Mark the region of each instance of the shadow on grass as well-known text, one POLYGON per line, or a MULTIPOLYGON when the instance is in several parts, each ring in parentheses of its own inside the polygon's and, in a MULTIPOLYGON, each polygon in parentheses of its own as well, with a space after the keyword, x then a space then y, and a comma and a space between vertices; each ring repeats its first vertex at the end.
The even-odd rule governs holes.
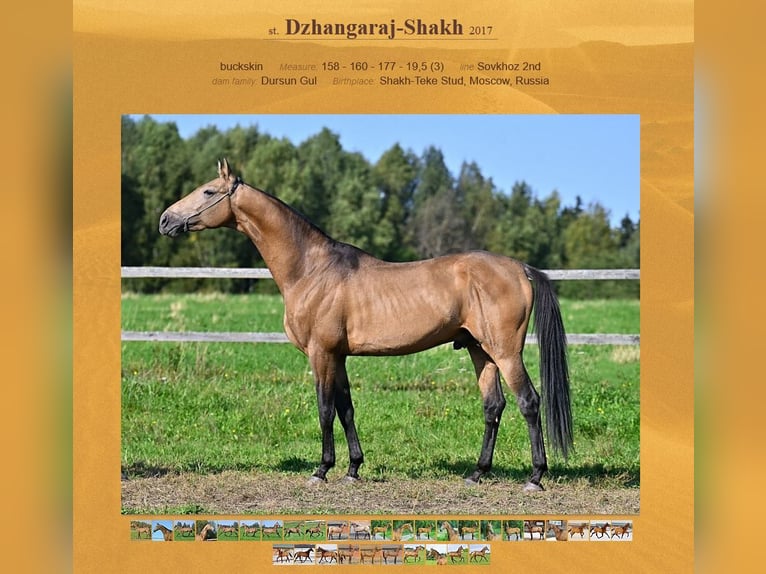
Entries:
MULTIPOLYGON (((594 465, 570 466, 552 465, 543 479, 563 479, 569 481, 586 480, 590 486, 596 486, 602 484, 606 481, 613 481, 626 488, 640 487, 640 471, 621 467, 607 468, 602 464, 594 465)), ((438 460, 433 463, 434 467, 446 472, 466 478, 471 475, 475 468, 475 461, 456 461, 438 460)), ((494 466, 488 476, 500 479, 504 479, 516 482, 520 482, 528 480, 531 473, 531 468, 512 468, 500 465, 494 466)))
POLYGON ((309 474, 316 470, 317 462, 295 457, 291 457, 284 459, 282 459, 275 469, 284 472, 288 472, 304 474, 308 473, 309 474))
MULTIPOLYGON (((611 482, 625 488, 636 488, 640 486, 640 470, 621 467, 607 467, 601 464, 593 465, 569 466, 553 464, 543 480, 585 481, 592 486, 601 486, 605 483, 611 482)), ((232 465, 221 468, 193 469, 184 469, 188 471, 205 474, 231 470, 243 472, 253 471, 278 472, 297 474, 308 476, 316 470, 317 461, 296 457, 287 457, 274 467, 265 468, 259 465, 232 465)), ((185 471, 181 469, 150 465, 140 461, 127 466, 122 467, 122 480, 128 480, 142 478, 159 478, 185 471)), ((438 469, 439 473, 466 478, 472 474, 475 468, 475 460, 460 461, 440 459, 432 462, 429 466, 433 469, 438 469)), ((521 468, 495 465, 487 478, 517 482, 524 482, 528 480, 532 469, 528 467, 521 468)), ((425 468, 423 472, 411 471, 407 473, 409 479, 419 479, 432 473, 425 468)), ((385 482, 390 479, 380 477, 376 479, 370 474, 366 479, 378 482, 385 482)), ((361 476, 365 475, 363 467, 361 476)))
POLYGON ((169 475, 178 474, 178 470, 160 466, 150 465, 142 461, 138 461, 126 466, 121 466, 121 476, 122 480, 125 480, 141 478, 160 478, 169 475))

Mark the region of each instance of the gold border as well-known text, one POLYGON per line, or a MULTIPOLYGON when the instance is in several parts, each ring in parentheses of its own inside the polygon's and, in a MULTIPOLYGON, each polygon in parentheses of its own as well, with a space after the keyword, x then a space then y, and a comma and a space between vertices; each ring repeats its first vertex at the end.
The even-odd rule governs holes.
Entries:
MULTIPOLYGON (((147 2, 135 2, 132 11, 109 12, 106 0, 74 3, 74 185, 74 378, 74 554, 76 571, 199 566, 258 568, 269 563, 270 547, 238 549, 240 545, 146 547, 129 542, 129 517, 119 516, 119 384, 120 114, 147 111, 182 113, 360 113, 633 113, 641 116, 641 158, 642 276, 641 515, 633 518, 636 529, 633 542, 625 545, 565 545, 553 550, 531 545, 493 552, 493 566, 537 567, 541 561, 574 569, 622 568, 628 560, 634 570, 663 571, 688 570, 693 560, 693 315, 694 311, 693 58, 691 3, 657 2, 647 7, 609 4, 592 0, 573 9, 571 3, 555 2, 540 6, 478 2, 468 8, 455 2, 425 3, 415 16, 426 18, 457 14, 466 21, 493 23, 499 38, 490 45, 450 41, 398 43, 294 42, 268 40, 267 29, 287 14, 301 17, 323 12, 318 2, 282 3, 278 15, 252 3, 231 3, 223 14, 210 7, 197 14, 174 1, 157 10, 147 2), (546 61, 556 89, 480 90, 467 102, 441 86, 427 93, 405 89, 395 98, 390 91, 371 88, 364 98, 350 97, 346 88, 329 86, 298 93, 276 88, 238 99, 209 87, 209 63, 255 53, 264 61, 290 60, 310 53, 313 59, 329 57, 349 59, 374 47, 393 59, 427 55, 452 64, 489 52, 507 58, 535 57, 546 61), (94 523, 101 529, 97 540, 91 535, 94 523)), ((331 15, 392 13, 407 18, 413 10, 396 1, 384 10, 367 1, 351 8, 343 2, 321 3, 331 15)))

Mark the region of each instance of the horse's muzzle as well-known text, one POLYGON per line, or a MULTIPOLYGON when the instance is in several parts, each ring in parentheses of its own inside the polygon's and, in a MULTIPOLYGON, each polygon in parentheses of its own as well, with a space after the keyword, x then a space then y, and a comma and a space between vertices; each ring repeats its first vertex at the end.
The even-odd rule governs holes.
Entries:
POLYGON ((184 220, 177 215, 169 211, 165 211, 161 216, 159 222, 159 230, 160 234, 169 236, 170 237, 175 237, 184 231, 184 220))

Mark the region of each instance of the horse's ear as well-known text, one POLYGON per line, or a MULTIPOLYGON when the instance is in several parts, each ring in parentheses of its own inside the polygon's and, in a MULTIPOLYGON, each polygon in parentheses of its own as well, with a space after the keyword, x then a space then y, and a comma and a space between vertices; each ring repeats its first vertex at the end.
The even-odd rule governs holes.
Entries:
POLYGON ((231 171, 228 162, 226 158, 222 159, 224 160, 218 162, 218 168, 219 176, 227 180, 231 177, 231 171))

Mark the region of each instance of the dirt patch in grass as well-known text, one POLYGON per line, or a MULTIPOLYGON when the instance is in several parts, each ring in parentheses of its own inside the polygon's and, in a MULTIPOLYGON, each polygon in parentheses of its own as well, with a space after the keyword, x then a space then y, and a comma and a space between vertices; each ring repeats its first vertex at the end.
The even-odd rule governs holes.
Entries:
POLYGON ((622 515, 639 513, 639 488, 607 484, 596 486, 586 479, 558 483, 550 481, 544 483, 548 490, 538 493, 526 493, 522 491, 523 484, 490 478, 475 487, 466 487, 459 477, 448 479, 398 479, 387 481, 362 481, 356 484, 348 484, 335 477, 322 486, 307 486, 305 476, 271 473, 226 471, 219 474, 201 475, 190 473, 128 479, 122 480, 122 507, 125 514, 306 514, 481 515, 622 515))

